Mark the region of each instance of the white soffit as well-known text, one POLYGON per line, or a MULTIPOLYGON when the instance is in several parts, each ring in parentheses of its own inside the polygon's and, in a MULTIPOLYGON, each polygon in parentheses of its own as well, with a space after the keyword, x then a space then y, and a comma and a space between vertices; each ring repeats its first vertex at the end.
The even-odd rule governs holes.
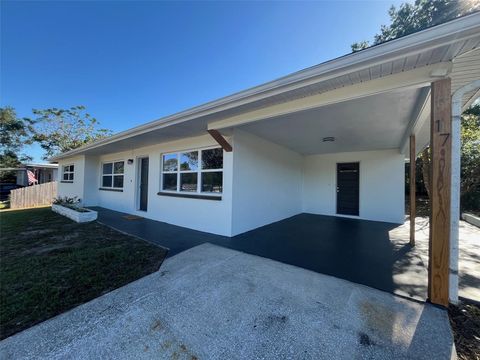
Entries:
MULTIPOLYGON (((460 88, 476 80, 480 79, 480 48, 475 48, 477 49, 467 51, 465 48, 462 54, 454 59, 451 73, 449 75, 451 82, 452 94, 460 88)), ((421 126, 415 130, 416 138, 416 149, 418 154, 430 143, 430 101, 426 110, 422 115, 422 118, 419 123, 421 126)), ((463 109, 465 109, 473 103, 480 95, 480 91, 477 89, 465 94, 463 101, 463 109)))
POLYGON ((344 152, 391 149, 398 149, 400 143, 409 124, 421 90, 414 88, 380 94, 281 116, 247 124, 239 127, 241 129, 305 155, 344 152), (322 142, 323 137, 335 137, 335 142, 322 142))
MULTIPOLYGON (((457 90, 462 87, 469 84, 474 81, 480 79, 480 48, 464 53, 453 60, 453 67, 450 76, 452 80, 452 95, 457 90)), ((466 94, 464 98, 464 107, 468 107, 479 95, 478 90, 474 90, 466 94)))

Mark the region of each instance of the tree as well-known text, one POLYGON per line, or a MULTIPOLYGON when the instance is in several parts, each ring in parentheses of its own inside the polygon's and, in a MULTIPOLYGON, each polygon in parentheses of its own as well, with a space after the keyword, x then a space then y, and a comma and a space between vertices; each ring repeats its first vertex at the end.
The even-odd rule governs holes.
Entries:
MULTIPOLYGON (((31 161, 32 158, 22 153, 23 145, 31 143, 31 122, 18 118, 14 108, 10 107, 0 108, 0 168, 7 168, 18 167, 22 162, 31 161)), ((2 171, 0 175, 0 181, 12 180, 13 172, 4 172, 2 171)))
POLYGON ((430 186, 431 182, 430 175, 430 148, 428 145, 420 154, 421 164, 421 168, 423 181, 427 195, 430 197, 430 186))
MULTIPOLYGON (((429 27, 437 25, 467 14, 475 11, 480 10, 480 2, 477 0, 417 0, 413 3, 402 3, 398 9, 393 6, 390 8, 389 13, 391 25, 382 25, 379 33, 374 36, 373 46, 393 39, 411 34, 429 27)), ((370 45, 368 41, 351 44, 352 53, 366 48, 370 45)))
POLYGON ((45 151, 44 159, 47 159, 57 154, 71 150, 111 135, 111 131, 103 128, 98 128, 99 124, 96 119, 87 113, 84 106, 75 106, 68 109, 49 108, 43 110, 33 109, 33 114, 37 117, 32 120, 27 120, 34 123, 34 129, 33 140, 39 144, 45 151))
MULTIPOLYGON (((373 45, 375 45, 420 31, 426 28, 440 24, 468 14, 480 10, 480 2, 476 0, 415 0, 415 3, 402 3, 398 9, 393 6, 389 9, 390 25, 382 25, 379 32, 374 37, 373 45)), ((479 119, 480 106, 476 105, 467 110, 462 116, 461 193, 461 204, 463 209, 480 209, 479 183, 480 159, 479 153, 480 141, 479 119)), ((420 155, 418 160, 421 164, 422 174, 426 192, 429 196, 430 172, 430 151, 428 146, 420 155)), ((368 40, 351 44, 352 52, 360 51, 370 46, 368 40)))
POLYGON ((472 106, 464 112, 462 116, 461 137, 461 203, 463 209, 480 211, 480 103, 472 106))
MULTIPOLYGON (((21 152, 24 145, 30 143, 31 139, 30 135, 31 125, 30 123, 17 117, 15 109, 11 107, 0 108, 0 168, 14 168, 19 166, 22 162, 31 161, 31 157, 26 155, 21 152)), ((15 181, 15 172, 11 171, 0 171, 0 182, 8 182, 15 181)))
POLYGON ((355 52, 368 48, 370 45, 368 41, 360 41, 362 42, 357 42, 352 44, 351 46, 352 52, 355 52))
MULTIPOLYGON (((460 186, 461 206, 463 210, 473 210, 478 211, 480 208, 480 104, 475 104, 470 107, 462 114, 461 127, 461 163, 460 186)), ((417 163, 420 163, 424 187, 429 197, 430 195, 429 190, 431 165, 430 148, 428 147, 421 152, 417 163)))

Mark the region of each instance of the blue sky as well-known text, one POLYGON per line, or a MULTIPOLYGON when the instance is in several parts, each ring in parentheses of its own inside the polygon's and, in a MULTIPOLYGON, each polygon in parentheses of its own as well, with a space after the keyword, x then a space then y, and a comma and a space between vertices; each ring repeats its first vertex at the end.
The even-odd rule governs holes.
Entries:
MULTIPOLYGON (((350 52, 350 44, 364 39, 371 40, 382 24, 389 24, 387 12, 391 4, 398 5, 402 2, 388 1, 285 2, 139 2, 116 1, 62 2, 1 2, 1 71, 0 96, 1 106, 9 105, 15 107, 19 116, 31 116, 31 108, 64 107, 84 104, 90 113, 98 119, 102 126, 117 132, 256 85, 350 52)), ((28 151, 40 161, 41 151, 36 146, 28 151)))

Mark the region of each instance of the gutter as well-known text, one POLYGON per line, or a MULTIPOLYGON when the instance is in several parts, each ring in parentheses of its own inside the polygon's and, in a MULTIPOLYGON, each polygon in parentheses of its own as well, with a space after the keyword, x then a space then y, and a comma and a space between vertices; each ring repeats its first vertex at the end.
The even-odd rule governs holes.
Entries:
POLYGON ((48 162, 55 162, 60 159, 73 156, 87 150, 92 149, 141 134, 191 120, 197 118, 233 108, 272 96, 323 81, 349 73, 380 64, 386 61, 391 61, 437 47, 468 39, 479 34, 480 28, 480 11, 406 36, 328 61, 246 90, 197 106, 121 132, 112 136, 50 158, 48 162))

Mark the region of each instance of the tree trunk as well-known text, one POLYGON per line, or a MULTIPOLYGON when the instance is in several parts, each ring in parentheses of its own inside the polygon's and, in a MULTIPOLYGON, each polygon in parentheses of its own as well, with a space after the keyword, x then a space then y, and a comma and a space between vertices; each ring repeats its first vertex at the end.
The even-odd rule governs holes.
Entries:
POLYGON ((430 199, 430 148, 428 147, 421 152, 422 166, 422 173, 425 189, 426 187, 427 194, 430 199))

